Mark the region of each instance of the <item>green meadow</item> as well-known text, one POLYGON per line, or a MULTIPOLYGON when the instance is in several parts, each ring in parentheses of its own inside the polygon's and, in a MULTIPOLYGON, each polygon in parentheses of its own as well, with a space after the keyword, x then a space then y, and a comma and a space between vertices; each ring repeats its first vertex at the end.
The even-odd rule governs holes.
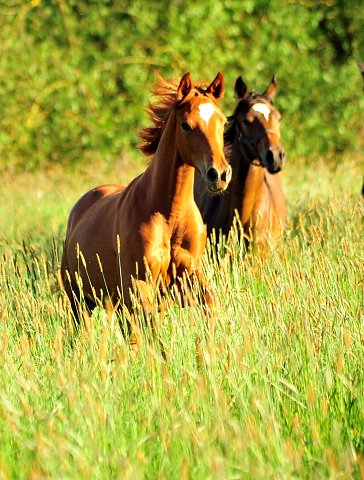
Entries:
POLYGON ((363 227, 364 201, 360 194, 364 164, 364 157, 345 156, 334 163, 322 158, 308 164, 302 159, 288 158, 282 177, 288 205, 287 227, 279 246, 264 261, 239 246, 234 232, 225 244, 208 243, 203 264, 208 283, 218 295, 219 304, 214 335, 207 327, 200 305, 183 309, 173 305, 155 317, 157 333, 165 347, 165 357, 146 330, 137 355, 133 353, 114 316, 100 309, 76 332, 68 305, 57 279, 68 214, 75 201, 90 187, 106 182, 126 184, 145 167, 122 159, 111 168, 100 163, 65 169, 56 166, 32 173, 4 174, 0 189, 0 479, 169 479, 364 479, 364 296, 363 227))

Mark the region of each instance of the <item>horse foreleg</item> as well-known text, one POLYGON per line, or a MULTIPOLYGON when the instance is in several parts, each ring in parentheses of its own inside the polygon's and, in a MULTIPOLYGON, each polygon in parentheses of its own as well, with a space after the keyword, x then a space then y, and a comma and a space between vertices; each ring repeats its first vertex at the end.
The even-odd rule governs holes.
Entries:
POLYGON ((133 298, 131 311, 132 310, 131 319, 132 317, 130 342, 132 350, 140 350, 141 338, 141 333, 145 328, 149 329, 152 334, 152 338, 157 337, 163 359, 166 359, 165 349, 163 343, 160 338, 154 317, 156 300, 156 297, 153 284, 149 282, 141 280, 133 280, 134 294, 131 294, 131 298, 133 298), (141 306, 141 311, 138 316, 138 310, 140 311, 141 306), (141 319, 143 323, 141 326, 141 319))
POLYGON ((180 298, 186 299, 184 303, 190 306, 196 305, 196 303, 201 305, 203 310, 208 332, 210 337, 213 338, 215 330, 216 320, 218 316, 219 305, 218 296, 214 293, 212 289, 208 288, 206 282, 205 278, 200 270, 195 270, 193 273, 188 275, 187 272, 183 274, 182 278, 179 278, 178 287, 180 298))

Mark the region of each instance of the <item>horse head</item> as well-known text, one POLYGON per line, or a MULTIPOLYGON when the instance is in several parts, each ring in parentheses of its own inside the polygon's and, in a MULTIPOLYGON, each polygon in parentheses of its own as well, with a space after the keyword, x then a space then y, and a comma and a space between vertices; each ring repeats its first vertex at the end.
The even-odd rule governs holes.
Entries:
POLYGON ((231 168, 225 158, 223 151, 223 138, 224 126, 227 119, 218 106, 218 99, 224 94, 224 77, 220 72, 207 88, 193 84, 189 73, 185 73, 181 80, 177 92, 178 105, 177 110, 177 147, 184 162, 193 167, 200 172, 208 189, 213 192, 225 190, 231 178, 231 168))
POLYGON ((248 156, 251 163, 265 167, 272 174, 279 172, 284 166, 286 158, 286 153, 280 142, 280 131, 279 124, 281 116, 278 110, 274 108, 273 102, 276 91, 276 76, 273 76, 272 81, 263 94, 254 93, 248 94, 246 85, 240 76, 236 81, 235 88, 235 94, 239 103, 235 112, 235 119, 238 132, 238 136, 242 146, 243 153, 248 152, 248 156))

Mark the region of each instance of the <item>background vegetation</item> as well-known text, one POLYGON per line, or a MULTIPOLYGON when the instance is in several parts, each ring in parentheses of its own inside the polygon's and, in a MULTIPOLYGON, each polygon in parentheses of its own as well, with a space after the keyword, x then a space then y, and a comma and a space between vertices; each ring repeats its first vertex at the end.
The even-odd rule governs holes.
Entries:
POLYGON ((143 108, 155 78, 153 71, 157 69, 165 76, 180 76, 189 70, 195 80, 212 79, 220 69, 225 74, 227 82, 226 98, 222 105, 226 113, 230 114, 234 108, 233 87, 237 76, 242 75, 250 88, 264 89, 274 73, 278 75, 279 94, 277 104, 283 114, 282 131, 289 156, 305 155, 307 161, 320 155, 329 155, 334 163, 339 162, 343 151, 355 152, 363 146, 363 117, 364 101, 362 80, 355 60, 364 59, 364 18, 361 0, 299 0, 217 0, 213 2, 186 0, 155 1, 145 0, 34 0, 28 1, 2 0, 0 7, 0 162, 1 168, 16 166, 31 169, 51 163, 72 164, 77 161, 87 162, 100 158, 110 163, 120 157, 125 161, 136 156, 137 130, 146 120, 143 108))

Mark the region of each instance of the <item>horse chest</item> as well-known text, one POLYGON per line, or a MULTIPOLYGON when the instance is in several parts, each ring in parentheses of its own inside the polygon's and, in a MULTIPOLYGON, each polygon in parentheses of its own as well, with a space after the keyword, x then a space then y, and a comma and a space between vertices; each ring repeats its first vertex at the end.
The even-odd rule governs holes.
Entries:
POLYGON ((148 242, 144 242, 145 248, 144 255, 152 274, 155 278, 159 275, 166 279, 171 279, 175 274, 180 275, 185 271, 192 272, 193 265, 197 266, 198 261, 203 252, 205 244, 205 239, 200 235, 199 228, 197 235, 193 235, 183 227, 171 228, 169 224, 160 218, 157 222, 155 217, 150 224, 142 229, 142 235, 148 242))

